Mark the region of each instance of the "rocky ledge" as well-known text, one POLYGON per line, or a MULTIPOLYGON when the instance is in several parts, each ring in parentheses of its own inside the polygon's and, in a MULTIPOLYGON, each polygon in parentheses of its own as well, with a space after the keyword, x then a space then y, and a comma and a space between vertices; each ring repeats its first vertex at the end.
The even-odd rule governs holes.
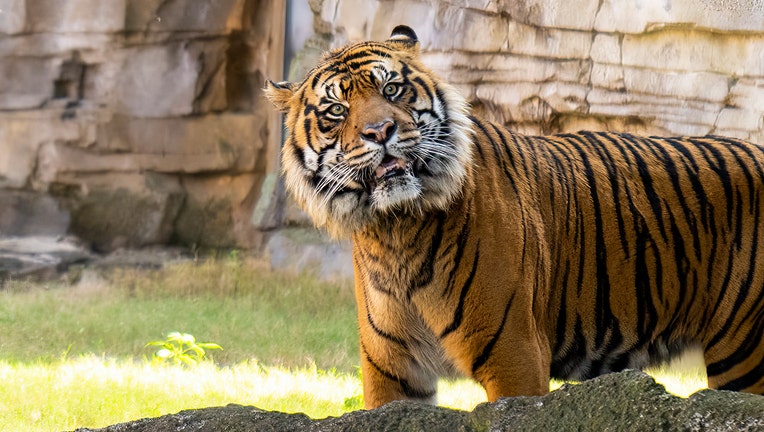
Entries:
POLYGON ((70 236, 41 236, 7 237, 0 236, 0 289, 7 280, 27 280, 39 282, 81 276, 77 270, 85 267, 99 269, 118 267, 149 268, 160 268, 170 263, 190 259, 183 249, 164 246, 150 247, 139 249, 123 249, 106 254, 98 254, 93 252, 78 239, 70 236))
POLYGON ((27 237, 0 237, 0 288, 6 279, 31 279, 36 280, 53 279, 73 265, 86 263, 91 261, 93 257, 91 253, 84 248, 73 238, 46 236, 31 236, 27 237))
POLYGON ((621 373, 611 374, 576 385, 567 385, 543 397, 520 397, 503 399, 495 403, 480 404, 473 412, 457 411, 410 402, 395 402, 375 410, 352 412, 337 418, 314 420, 303 414, 289 414, 265 411, 252 407, 234 405, 185 411, 152 419, 144 419, 97 429, 79 429, 78 432, 134 432, 177 431, 191 432, 218 431, 424 431, 626 431, 764 431, 764 397, 755 395, 713 390, 701 391, 686 399, 673 396, 646 374, 636 371, 626 371, 621 373))

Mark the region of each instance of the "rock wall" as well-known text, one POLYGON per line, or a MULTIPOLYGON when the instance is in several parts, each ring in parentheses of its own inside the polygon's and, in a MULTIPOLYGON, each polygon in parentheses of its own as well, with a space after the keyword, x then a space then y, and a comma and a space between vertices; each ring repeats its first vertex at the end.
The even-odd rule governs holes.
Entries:
POLYGON ((75 233, 99 249, 179 242, 191 245, 252 247, 260 242, 261 230, 276 226, 267 216, 252 220, 256 205, 274 206, 267 179, 278 172, 279 119, 260 97, 264 77, 282 75, 285 2, 251 0, 0 0, 0 235, 75 233), (261 200, 261 190, 266 190, 267 199, 261 200))
MULTIPOLYGON (((459 88, 479 113, 526 133, 549 133, 582 129, 613 130, 666 135, 722 134, 764 143, 764 3, 760 0, 646 0, 387 0, 311 0, 317 35, 312 42, 321 48, 339 46, 352 39, 385 39, 396 24, 406 24, 417 30, 426 63, 442 77, 459 88)), ((305 70, 300 66, 294 71, 296 76, 305 70)))

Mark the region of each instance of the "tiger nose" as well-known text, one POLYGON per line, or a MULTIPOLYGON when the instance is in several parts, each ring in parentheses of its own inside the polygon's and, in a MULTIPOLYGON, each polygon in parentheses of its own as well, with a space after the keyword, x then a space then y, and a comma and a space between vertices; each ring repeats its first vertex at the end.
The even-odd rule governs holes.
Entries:
POLYGON ((396 124, 389 120, 386 120, 375 124, 367 125, 360 136, 366 140, 380 144, 385 144, 396 129, 396 124))

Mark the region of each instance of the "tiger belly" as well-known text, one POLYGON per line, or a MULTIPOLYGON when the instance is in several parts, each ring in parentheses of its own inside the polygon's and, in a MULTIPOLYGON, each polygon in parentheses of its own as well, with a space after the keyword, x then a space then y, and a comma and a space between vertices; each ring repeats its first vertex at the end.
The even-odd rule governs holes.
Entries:
POLYGON ((645 369, 665 365, 689 351, 697 349, 699 344, 691 341, 677 342, 670 342, 665 341, 652 341, 646 346, 626 351, 618 351, 602 353, 586 352, 584 347, 577 346, 572 348, 566 353, 556 353, 553 357, 550 374, 553 379, 568 381, 582 381, 613 372, 617 372, 627 369, 645 369))

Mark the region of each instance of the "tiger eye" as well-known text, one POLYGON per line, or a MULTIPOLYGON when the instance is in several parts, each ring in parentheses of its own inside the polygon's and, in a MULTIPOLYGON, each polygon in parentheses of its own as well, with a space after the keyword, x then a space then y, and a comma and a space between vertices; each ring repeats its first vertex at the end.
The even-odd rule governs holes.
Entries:
POLYGON ((399 88, 398 84, 393 83, 389 83, 384 87, 383 91, 384 95, 389 96, 393 96, 397 93, 399 88))
POLYGON ((329 113, 335 116, 340 116, 344 114, 347 108, 343 105, 338 103, 337 104, 333 104, 329 109, 329 113))

